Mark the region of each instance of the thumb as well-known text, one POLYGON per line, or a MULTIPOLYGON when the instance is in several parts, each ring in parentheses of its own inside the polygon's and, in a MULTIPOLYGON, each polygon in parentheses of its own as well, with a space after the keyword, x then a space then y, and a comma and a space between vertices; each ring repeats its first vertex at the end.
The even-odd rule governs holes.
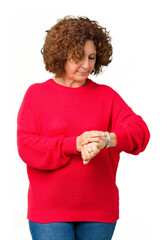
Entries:
POLYGON ((89 143, 89 140, 86 140, 81 143, 82 146, 89 143))

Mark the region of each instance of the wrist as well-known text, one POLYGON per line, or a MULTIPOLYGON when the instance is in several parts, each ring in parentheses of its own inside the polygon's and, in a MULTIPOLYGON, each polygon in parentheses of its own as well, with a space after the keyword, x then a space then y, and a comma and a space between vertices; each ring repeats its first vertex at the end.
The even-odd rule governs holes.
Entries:
POLYGON ((117 143, 117 138, 115 133, 114 132, 110 132, 109 134, 111 139, 111 147, 115 147, 117 143))
POLYGON ((80 138, 80 137, 79 135, 76 139, 76 142, 77 152, 81 152, 80 138))

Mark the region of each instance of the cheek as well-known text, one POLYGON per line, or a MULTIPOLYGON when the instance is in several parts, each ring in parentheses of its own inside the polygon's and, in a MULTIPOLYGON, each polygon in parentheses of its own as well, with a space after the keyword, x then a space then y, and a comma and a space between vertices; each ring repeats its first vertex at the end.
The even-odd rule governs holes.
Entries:
POLYGON ((69 71, 71 74, 75 74, 77 71, 79 67, 79 65, 74 63, 69 66, 69 71))
POLYGON ((93 69, 95 65, 95 62, 94 62, 90 64, 90 71, 92 72, 93 69))
POLYGON ((76 70, 77 72, 77 67, 73 64, 68 64, 67 66, 66 64, 65 70, 66 74, 70 76, 75 74, 76 70))

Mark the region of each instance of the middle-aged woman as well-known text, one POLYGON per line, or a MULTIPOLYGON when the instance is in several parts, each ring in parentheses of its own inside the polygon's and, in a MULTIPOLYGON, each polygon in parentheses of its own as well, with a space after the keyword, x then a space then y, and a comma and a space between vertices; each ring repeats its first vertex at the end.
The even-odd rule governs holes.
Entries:
POLYGON ((149 130, 143 119, 130 108, 116 91, 107 85, 96 83, 88 78, 89 74, 100 74, 103 66, 107 66, 111 62, 112 52, 111 39, 107 30, 99 25, 96 21, 92 21, 85 17, 73 17, 67 16, 56 23, 48 32, 41 52, 43 56, 46 70, 54 73, 54 77, 40 83, 34 83, 27 89, 18 113, 17 124, 17 135, 18 151, 21 158, 27 165, 27 171, 29 180, 28 203, 28 216, 30 232, 33 240, 111 240, 119 214, 119 195, 116 183, 116 174, 121 151, 136 155, 143 151, 146 147, 150 137, 149 130))

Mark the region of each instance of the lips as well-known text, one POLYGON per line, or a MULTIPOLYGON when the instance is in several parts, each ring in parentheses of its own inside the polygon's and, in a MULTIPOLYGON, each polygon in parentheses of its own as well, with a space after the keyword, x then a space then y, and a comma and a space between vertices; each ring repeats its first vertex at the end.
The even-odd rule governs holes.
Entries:
POLYGON ((87 71, 85 72, 78 71, 79 74, 83 74, 84 75, 88 73, 87 71))

